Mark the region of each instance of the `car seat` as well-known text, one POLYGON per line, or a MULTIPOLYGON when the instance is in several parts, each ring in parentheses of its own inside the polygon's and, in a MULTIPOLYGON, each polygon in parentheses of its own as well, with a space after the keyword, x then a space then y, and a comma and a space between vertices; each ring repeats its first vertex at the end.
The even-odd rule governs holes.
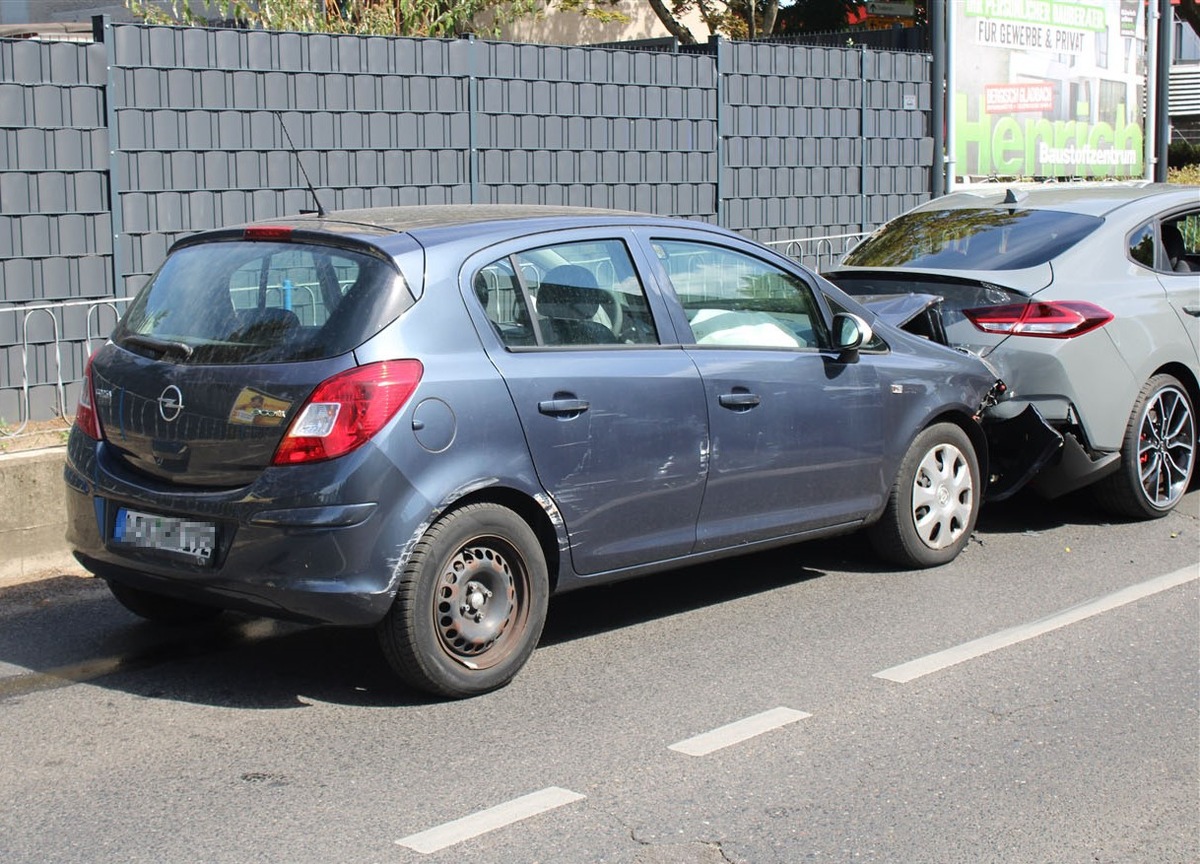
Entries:
POLYGON ((1182 235, 1178 228, 1173 223, 1164 223, 1160 229, 1162 242, 1168 261, 1168 267, 1177 272, 1193 272, 1196 268, 1186 259, 1186 249, 1182 235))
POLYGON ((542 329, 546 344, 567 345, 617 344, 618 339, 610 329, 594 319, 601 303, 601 291, 592 272, 582 265, 564 264, 550 269, 543 278, 537 294, 537 311, 544 320, 542 329))

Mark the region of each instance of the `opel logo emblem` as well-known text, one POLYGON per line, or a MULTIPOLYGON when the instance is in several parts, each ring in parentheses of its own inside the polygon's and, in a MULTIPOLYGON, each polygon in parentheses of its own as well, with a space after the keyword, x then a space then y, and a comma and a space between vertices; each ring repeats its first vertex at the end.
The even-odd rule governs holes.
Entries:
POLYGON ((158 398, 157 402, 160 415, 164 421, 171 422, 177 419, 184 408, 182 394, 178 387, 174 385, 168 385, 158 398))

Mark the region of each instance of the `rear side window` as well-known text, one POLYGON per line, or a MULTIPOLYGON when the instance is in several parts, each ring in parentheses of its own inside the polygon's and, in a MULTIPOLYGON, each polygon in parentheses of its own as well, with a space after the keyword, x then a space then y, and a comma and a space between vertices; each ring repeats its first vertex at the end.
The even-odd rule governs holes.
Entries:
POLYGON ((992 208, 921 211, 907 214, 888 223, 845 256, 843 266, 899 267, 996 271, 1022 269, 1043 264, 1066 250, 1096 229, 1104 221, 1097 217, 1053 211, 992 208))
POLYGON ((172 254, 138 296, 114 332, 113 341, 131 350, 152 355, 170 353, 181 362, 223 364, 320 359, 346 353, 379 331, 413 302, 398 271, 387 262, 362 253, 316 244, 234 241, 185 246, 172 254))
POLYGON ((506 256, 480 269, 473 278, 474 292, 506 347, 634 345, 659 344, 659 339, 647 298, 625 244, 617 239, 559 244, 532 249, 506 256))

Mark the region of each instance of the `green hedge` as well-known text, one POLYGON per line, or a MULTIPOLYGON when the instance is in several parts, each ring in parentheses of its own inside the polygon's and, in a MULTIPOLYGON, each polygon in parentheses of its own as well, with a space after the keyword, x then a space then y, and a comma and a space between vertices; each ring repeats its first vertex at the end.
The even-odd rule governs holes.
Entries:
POLYGON ((1179 140, 1170 143, 1168 149, 1168 168, 1182 168, 1189 165, 1200 164, 1200 144, 1193 144, 1186 141, 1179 140))

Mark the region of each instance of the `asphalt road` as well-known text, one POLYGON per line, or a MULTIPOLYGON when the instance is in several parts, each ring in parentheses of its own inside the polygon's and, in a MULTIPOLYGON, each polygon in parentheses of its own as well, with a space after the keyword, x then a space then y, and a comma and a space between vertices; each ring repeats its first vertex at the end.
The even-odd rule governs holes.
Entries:
POLYGON ((542 645, 514 684, 499 692, 464 702, 429 702, 392 682, 370 633, 279 624, 232 615, 216 626, 170 631, 143 623, 117 606, 100 583, 71 576, 0 590, 0 862, 635 862, 641 864, 844 862, 1197 862, 1200 855, 1200 493, 1193 490, 1177 513, 1152 523, 1111 523, 1079 500, 1051 506, 1029 497, 985 509, 975 543, 950 567, 914 573, 888 572, 855 537, 818 542, 555 599, 542 645))

